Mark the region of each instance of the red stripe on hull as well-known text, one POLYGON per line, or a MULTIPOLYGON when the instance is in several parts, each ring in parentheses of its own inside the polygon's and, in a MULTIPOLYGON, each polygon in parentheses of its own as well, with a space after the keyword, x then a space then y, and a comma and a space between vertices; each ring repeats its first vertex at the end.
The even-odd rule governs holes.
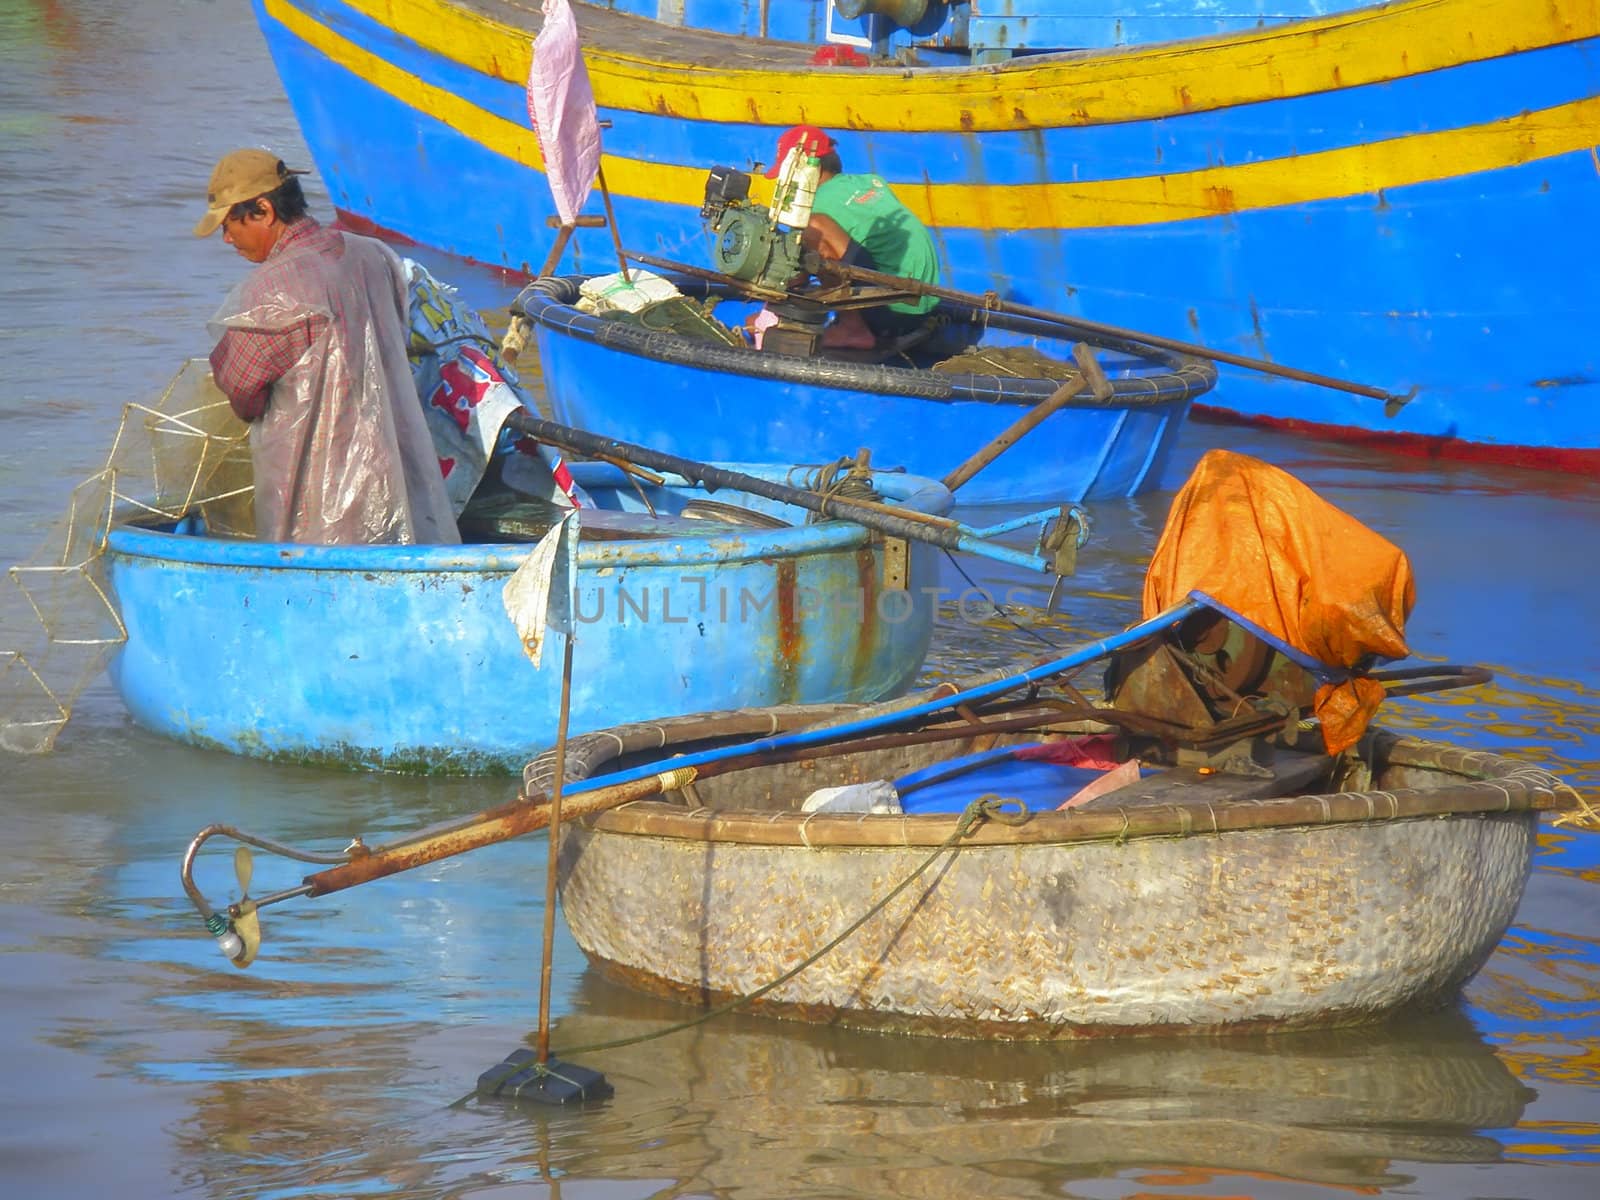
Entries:
POLYGON ((1482 443, 1441 436, 1383 431, 1320 423, 1299 419, 1248 415, 1197 403, 1190 409, 1192 418, 1211 423, 1253 425, 1315 438, 1366 446, 1419 458, 1496 465, 1595 476, 1600 475, 1600 449, 1585 449, 1482 443))
MULTIPOLYGON (((1527 469, 1594 476, 1600 476, 1600 450, 1482 443, 1441 436, 1380 431, 1287 418, 1247 415, 1196 402, 1191 408, 1191 417, 1208 423, 1251 425, 1288 432, 1292 434, 1376 448, 1417 458, 1506 466, 1527 469)), ((336 208, 338 227, 393 243, 417 246, 414 240, 381 227, 363 217, 336 208)), ((528 273, 469 259, 462 260, 500 273, 508 282, 523 282, 531 277, 528 273)))

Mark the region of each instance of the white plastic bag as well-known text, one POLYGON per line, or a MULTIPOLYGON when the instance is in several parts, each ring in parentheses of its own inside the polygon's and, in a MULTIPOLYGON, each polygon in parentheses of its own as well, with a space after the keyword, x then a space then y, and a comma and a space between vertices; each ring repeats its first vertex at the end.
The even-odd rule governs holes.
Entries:
POLYGON ((854 813, 899 814, 903 812, 896 789, 890 780, 876 780, 869 782, 817 789, 809 795, 802 804, 801 811, 807 813, 854 813))
POLYGON ((653 304, 681 295, 678 289, 667 279, 647 271, 632 268, 626 281, 620 273, 593 277, 580 284, 580 298, 576 306, 581 311, 595 315, 602 315, 613 312, 636 313, 653 304))

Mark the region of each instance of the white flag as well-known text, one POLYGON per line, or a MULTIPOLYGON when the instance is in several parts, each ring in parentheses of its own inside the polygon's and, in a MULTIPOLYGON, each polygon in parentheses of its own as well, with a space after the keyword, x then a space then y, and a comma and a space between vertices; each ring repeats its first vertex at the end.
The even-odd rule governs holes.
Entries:
POLYGON ((528 111, 540 145, 547 179, 561 223, 571 225, 590 193, 598 176, 600 157, 600 132, 593 92, 582 55, 575 18, 567 0, 543 0, 543 25, 533 44, 533 58, 527 87, 528 111))
POLYGON ((575 633, 575 590, 577 582, 577 548, 580 526, 579 511, 573 508, 541 539, 527 559, 513 574, 503 588, 503 604, 516 628, 524 650, 535 666, 540 665, 545 634, 552 629, 571 638, 575 633))

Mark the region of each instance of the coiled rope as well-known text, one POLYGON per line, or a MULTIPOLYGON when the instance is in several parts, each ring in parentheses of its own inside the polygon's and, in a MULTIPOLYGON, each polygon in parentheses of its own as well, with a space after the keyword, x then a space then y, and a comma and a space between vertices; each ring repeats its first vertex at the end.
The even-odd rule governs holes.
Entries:
POLYGON ((872 470, 867 455, 864 451, 855 458, 843 458, 818 468, 807 476, 806 489, 822 497, 823 503, 810 519, 814 522, 827 519, 830 499, 876 502, 881 498, 872 483, 872 470))

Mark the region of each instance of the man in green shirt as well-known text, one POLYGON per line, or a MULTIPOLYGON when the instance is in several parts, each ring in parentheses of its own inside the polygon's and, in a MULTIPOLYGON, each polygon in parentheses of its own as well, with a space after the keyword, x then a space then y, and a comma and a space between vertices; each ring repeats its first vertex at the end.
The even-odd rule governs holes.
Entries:
MULTIPOLYGON (((820 178, 808 226, 802 236, 805 244, 826 258, 935 285, 941 280, 937 251, 927 228, 896 198, 886 182, 877 174, 845 174, 833 139, 820 128, 801 124, 786 131, 778 141, 775 163, 766 171, 767 178, 776 178, 789 151, 798 144, 820 159, 820 178)), ((871 348, 879 337, 894 337, 924 323, 938 302, 933 296, 864 310, 841 310, 822 338, 825 346, 871 348)))

